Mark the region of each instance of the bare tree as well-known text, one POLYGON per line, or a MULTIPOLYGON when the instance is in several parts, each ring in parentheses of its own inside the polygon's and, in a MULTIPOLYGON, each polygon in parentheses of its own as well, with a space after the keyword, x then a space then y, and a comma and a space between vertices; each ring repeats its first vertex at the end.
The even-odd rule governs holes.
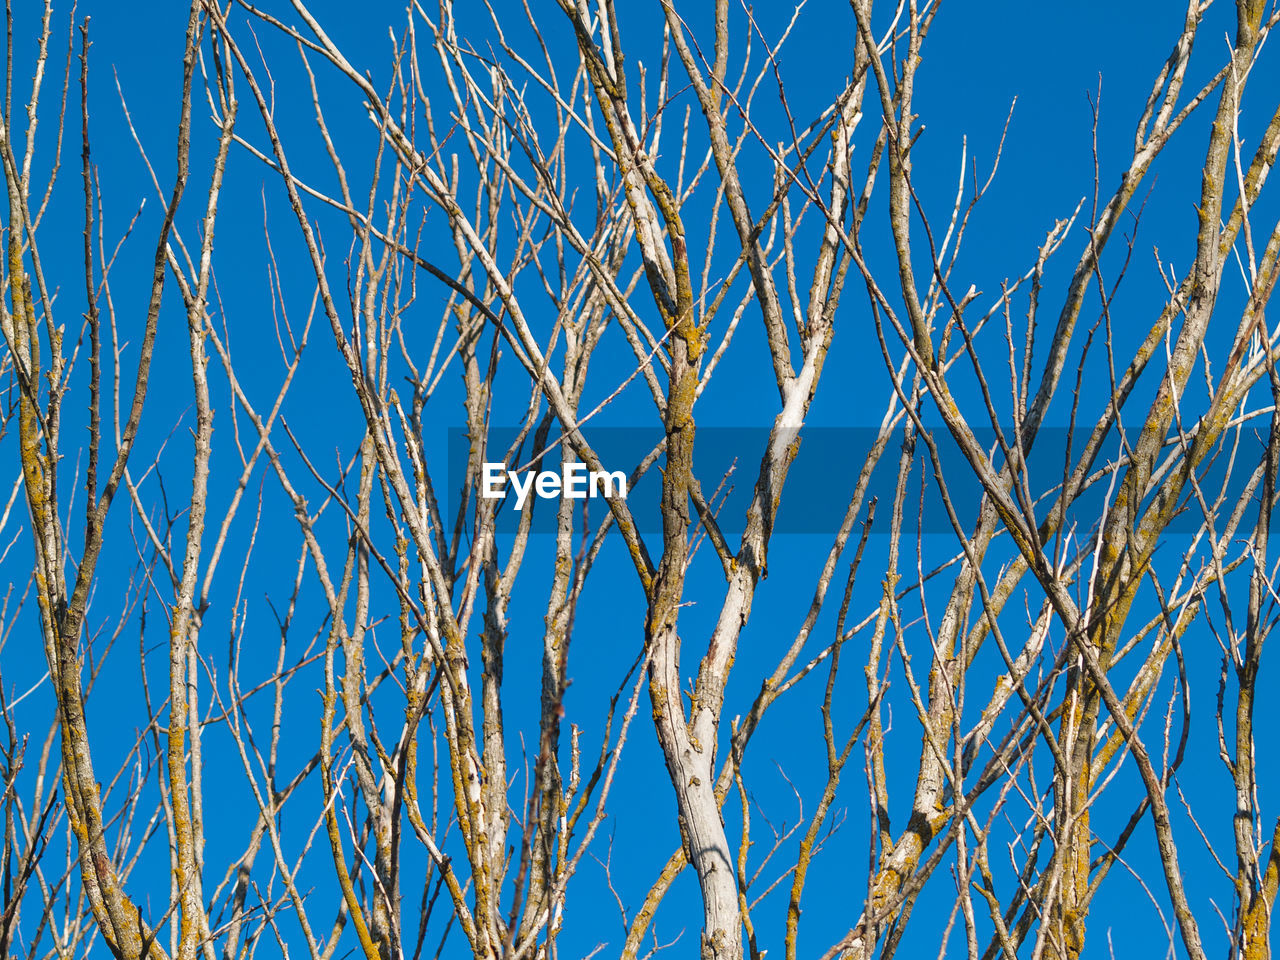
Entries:
POLYGON ((842 30, 843 60, 800 77, 782 64, 806 5, 780 21, 738 4, 420 4, 391 12, 382 57, 350 35, 354 17, 287 3, 193 0, 162 68, 181 80, 146 105, 178 126, 165 147, 151 142, 128 84, 108 88, 87 17, 44 2, 36 20, 6 7, 9 42, 1 150, 8 191, 0 439, 17 463, 0 521, 8 585, 0 611, 3 810, 1 953, 139 958, 306 956, 534 958, 691 952, 672 928, 696 882, 702 958, 955 956, 1076 958, 1108 949, 1089 916, 1102 888, 1136 890, 1150 903, 1127 918, 1171 955, 1267 958, 1280 872, 1280 817, 1267 802, 1264 648, 1280 604, 1269 546, 1280 464, 1280 336, 1265 321, 1280 256, 1280 219, 1264 188, 1280 147, 1280 107, 1265 61, 1280 7, 1257 0, 1195 0, 1160 28, 1174 41, 1140 105, 1125 162, 1104 164, 1094 103, 1092 194, 1061 215, 1022 262, 991 264, 961 254, 986 215, 1010 125, 986 158, 962 148, 954 202, 938 206, 928 169, 953 147, 921 137, 926 42, 937 18, 981 15, 937 2, 822 10, 842 30), (816 402, 851 377, 876 398, 818 557, 785 529, 806 504, 795 477, 816 402), (1156 163, 1199 171, 1193 231, 1164 238, 1150 265, 1137 233, 1156 163), (700 411, 734 406, 769 411, 727 476, 715 474, 700 411), (592 473, 591 496, 492 497, 494 472, 592 473), (820 738, 816 769, 796 750, 776 777, 756 735, 820 738), (63 215, 61 160, 80 115, 79 223, 63 215), (144 174, 144 197, 102 177, 102 142, 144 174), (628 417, 656 429, 622 464, 610 432, 628 417), (16 632, 40 632, 44 660, 26 655, 16 632), (666 776, 635 747, 652 733, 666 776), (640 816, 627 782, 649 784, 640 816), (448 426, 466 451, 448 463, 448 426), (31 91, 13 92, 29 58, 31 91))

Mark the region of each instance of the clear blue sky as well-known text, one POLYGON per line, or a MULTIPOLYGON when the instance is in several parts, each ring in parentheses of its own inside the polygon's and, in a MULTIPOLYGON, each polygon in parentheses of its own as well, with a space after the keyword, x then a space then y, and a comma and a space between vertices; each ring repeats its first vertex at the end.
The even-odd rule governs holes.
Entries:
MULTIPOLYGON (((916 102, 924 132, 912 155, 922 202, 943 222, 955 192, 962 141, 984 178, 1015 97, 999 175, 972 222, 958 272, 992 301, 1001 281, 1026 272, 1047 229, 1094 190, 1090 98, 1101 99, 1098 144, 1104 195, 1124 168, 1145 97, 1181 26, 1182 11, 1160 2, 1037 4, 948 1, 926 45, 916 102)), ((125 122, 116 80, 166 192, 171 179, 185 10, 176 2, 129 5, 83 0, 77 10, 92 16, 91 93, 94 159, 101 171, 108 240, 121 234, 144 198, 147 206, 112 275, 125 331, 139 317, 161 207, 125 122)), ((260 403, 273 396, 282 370, 271 317, 263 227, 265 215, 293 317, 304 315, 314 283, 277 176, 238 147, 232 153, 215 254, 217 283, 240 376, 260 403)), ((567 719, 592 731, 643 639, 643 601, 627 558, 615 540, 600 558, 576 621, 567 719)), ((1206 110, 1152 173, 1130 279, 1115 306, 1118 352, 1147 329, 1164 301, 1151 250, 1182 268, 1191 256, 1206 110)), ((596 853, 604 860, 613 836, 613 882, 632 913, 678 839, 662 757, 642 704, 596 853)), ((807 817, 825 778, 816 677, 768 716, 746 759, 759 850, 768 846, 766 820, 793 826, 799 813, 788 778, 802 794, 807 817)), ((763 677, 802 621, 831 533, 790 533, 779 533, 733 672, 725 718, 745 712, 763 677)), ((806 891, 801 955, 816 956, 856 922, 865 885, 868 833, 866 792, 857 751, 837 804, 844 823, 815 863, 806 891)), ((863 429, 878 424, 889 390, 861 284, 851 276, 837 319, 837 334, 809 424, 863 429)), ((183 500, 190 469, 189 369, 182 302, 168 289, 139 463, 163 449, 161 463, 171 503, 183 500)), ((284 416, 318 463, 350 458, 361 437, 359 411, 325 323, 319 321, 284 416)), ((300 544, 296 525, 272 475, 263 483, 264 519, 247 588, 245 679, 266 676, 274 664, 276 632, 268 601, 287 599, 300 544)), ((807 119, 840 89, 850 61, 853 23, 847 3, 810 0, 778 61, 795 115, 807 119)), ((536 730, 539 662, 551 537, 537 537, 511 612, 506 710, 511 757, 536 730)), ((749 311, 731 351, 696 411, 700 425, 767 428, 778 410, 758 318, 749 311)), ((135 616, 123 631, 90 706, 101 770, 111 770, 144 722, 138 684, 139 624, 135 616)), ((314 126, 295 49, 258 25, 275 81, 278 116, 297 170, 328 188, 334 183, 314 126)), ((1141 956, 1164 939, 1153 909, 1134 879, 1117 868, 1091 911, 1088 956, 1106 957, 1108 932, 1117 956, 1141 956)), ((372 0, 356 5, 325 0, 311 7, 356 66, 387 82, 388 25, 402 25, 404 3, 372 0)), ((216 882, 256 812, 226 740, 213 735, 206 764, 231 770, 227 780, 209 784, 209 886, 216 882)), ((62 183, 42 232, 73 255, 45 261, 70 319, 80 311, 78 143, 70 137, 63 151, 62 183)), ((580 957, 603 941, 611 957, 623 935, 600 865, 588 858, 572 888, 561 957, 580 957)), ((1189 799, 1221 814, 1201 825, 1222 852, 1230 851, 1230 779, 1217 757, 1211 710, 1200 710, 1181 781, 1189 799)), ((363 186, 375 139, 351 87, 317 66, 330 127, 363 186)), ((1176 824, 1202 930, 1212 945, 1222 941, 1210 899, 1225 910, 1232 891, 1185 817, 1176 824)), ((707 547, 692 572, 682 622, 689 673, 718 609, 721 576, 707 547)), ((890 754, 896 827, 904 823, 920 740, 905 690, 897 689, 890 754)), ((209 659, 224 670, 232 601, 252 510, 247 509, 215 588, 205 630, 209 659)), ((291 770, 316 748, 318 673, 293 684, 281 766, 291 770)), ((955 883, 940 869, 922 897, 900 957, 934 956, 955 883)), ((660 940, 685 932, 670 956, 695 957, 701 912, 696 884, 687 870, 657 916, 660 940)), ((214 370, 217 411, 212 509, 225 505, 239 471, 225 380, 214 370)), ((46 670, 29 606, 3 653, 5 686, 24 691, 46 670)), ((120 501, 112 517, 113 559, 101 573, 97 600, 105 618, 135 563, 128 504, 120 501)), ((195 238, 215 132, 203 100, 196 102, 192 184, 179 222, 185 239, 195 238)), ((660 8, 648 0, 625 5, 624 38, 635 58, 656 65, 661 41, 660 8)), ((1189 89, 1223 63, 1234 10, 1219 0, 1201 31, 1189 89)), ((584 409, 608 395, 635 364, 615 329, 595 365, 584 409)), ((1201 708, 1214 696, 1218 653, 1214 639, 1199 625, 1186 640, 1201 708)), ((442 474, 446 429, 463 425, 459 388, 446 385, 436 404, 429 443, 442 474)), ((851 609, 859 620, 878 599, 885 542, 873 538, 851 609)), ((636 381, 601 419, 615 426, 652 425, 652 403, 636 381)), ((1096 811, 1101 836, 1113 837, 1142 791, 1131 765, 1114 794, 1123 801, 1096 811)), ((494 422, 516 424, 524 412, 526 388, 514 366, 500 382, 494 422)), ((788 883, 757 909, 761 946, 780 949, 788 883)), ((1052 316, 1086 236, 1077 226, 1045 283, 1052 316)), ((162 902, 168 895, 167 862, 160 855, 145 861, 130 881, 130 891, 162 902)), ((166 632, 153 595, 144 639, 153 691, 163 676, 166 632)), ((1127 855, 1165 904, 1150 828, 1142 826, 1127 855)), ((551 0, 533 3, 556 57, 573 51, 567 22, 551 0)), ((848 725, 861 713, 864 693, 855 639, 838 718, 848 725)), ((866 236, 876 266, 892 266, 880 188, 866 236)), ((297 643, 322 627, 323 600, 311 579, 302 592, 297 643)), ((317 903, 332 897, 327 850, 316 850, 300 886, 315 886, 317 903)), ((318 207, 312 209, 339 265, 350 241, 344 222, 318 207)), ((766 36, 775 37, 791 14, 791 4, 761 4, 755 13, 766 36)), ((448 262, 449 243, 439 211, 428 216, 424 246, 448 262)), ((423 325, 433 333, 445 291, 422 277, 423 325)), ((247 92, 242 90, 243 136, 266 147, 247 92)), ((771 173, 758 157, 747 160, 751 195, 767 189, 771 173)), ((34 2, 19 0, 16 35, 26 38, 35 27, 34 2)), ((777 98, 767 89, 759 97, 763 120, 781 132, 777 98)), ((21 707, 42 724, 50 706, 47 686, 21 707)), ((1268 49, 1253 84, 1274 89, 1279 78, 1268 49)), ((67 448, 83 434, 79 401, 68 413, 67 448)), ((520 38, 520 4, 494 0, 520 38)), ((477 48, 493 40, 481 12, 472 12, 477 48)), ((955 552, 952 538, 927 537, 931 557, 955 552)), ((1261 797, 1266 827, 1274 778, 1263 770, 1261 797)), ((826 643, 835 622, 832 603, 814 634, 826 643)), ((738 484, 745 490, 757 469, 746 449, 738 484)), ((1242 292, 1229 271, 1223 304, 1238 304, 1242 292)), ((1270 116, 1245 114, 1246 143, 1270 116)), ((875 129, 868 118, 856 142, 869 155, 875 129)), ((30 45, 18 50, 17 78, 29 77, 30 45)), ((310 826, 287 819, 295 852, 310 826)), ((1275 724, 1275 704, 1263 703, 1258 729, 1275 724)), ((1085 388, 1105 388, 1104 367, 1094 366, 1085 388)), ((55 38, 64 38, 68 8, 57 8, 55 38)), ((267 3, 283 20, 297 22, 286 2, 267 3)), ((328 543, 339 544, 346 533, 332 515, 328 543)), ((703 231, 708 193, 690 219, 703 231)), ((737 799, 726 808, 731 838, 736 835, 737 799)), ((11 557, 9 576, 21 591, 24 573, 11 557)), ((463 940, 455 934, 445 956, 464 956, 463 940)), ((1065 426, 1068 407, 1058 405, 1049 421, 1065 426)), ((856 472, 861 452, 852 450, 845 466, 856 472)), ((407 917, 419 892, 405 888, 407 917)), ((37 156, 51 156, 50 130, 37 156)), ((946 592, 931 593, 935 617, 946 592)))

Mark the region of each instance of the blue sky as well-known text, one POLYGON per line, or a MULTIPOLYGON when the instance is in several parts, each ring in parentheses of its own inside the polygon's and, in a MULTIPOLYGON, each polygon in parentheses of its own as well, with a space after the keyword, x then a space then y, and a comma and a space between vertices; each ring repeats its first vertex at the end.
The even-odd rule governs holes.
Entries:
MULTIPOLYGON (((1158 2, 1046 4, 944 4, 925 48, 916 103, 925 131, 912 153, 921 202, 943 222, 954 198, 962 144, 984 180, 1012 107, 1000 169, 972 221, 957 272, 991 303, 1003 281, 1027 270, 1047 230, 1094 192, 1091 97, 1098 107, 1099 178, 1105 196, 1127 163, 1142 102, 1181 27, 1182 12, 1158 2)), ((91 16, 91 133, 101 178, 108 242, 121 235, 144 199, 147 203, 111 277, 125 337, 144 304, 149 261, 162 207, 124 121, 121 94, 165 190, 170 182, 185 12, 175 3, 123 6, 88 0, 76 9, 91 16)), ((259 404, 272 398, 284 368, 272 322, 265 220, 293 321, 306 313, 314 281, 278 176, 238 147, 232 152, 215 253, 217 288, 239 377, 259 404)), ((1183 268, 1192 254, 1207 111, 1196 115, 1147 179, 1131 271, 1114 309, 1119 354, 1146 331, 1165 300, 1152 252, 1183 268)), ((643 643, 644 601, 624 550, 611 538, 592 575, 576 620, 566 712, 593 737, 607 703, 643 643)), ((679 839, 661 755, 643 701, 595 853, 603 861, 612 846, 612 881, 632 913, 679 839)), ((826 776, 818 703, 823 679, 816 674, 771 712, 745 760, 759 850, 767 847, 765 817, 780 826, 809 815, 826 776)), ((734 667, 725 718, 742 713, 803 619, 832 533, 795 533, 780 531, 734 667)), ((818 955, 856 922, 865 888, 869 820, 858 748, 836 804, 840 826, 815 864, 805 892, 801 955, 818 955)), ((862 429, 878 424, 890 389, 863 289, 852 275, 837 315, 835 339, 809 425, 862 429)), ((274 667, 277 636, 270 605, 287 598, 301 546, 297 526, 274 478, 259 468, 249 489, 262 497, 262 525, 249 567, 242 673, 260 679, 274 667)), ((136 610, 119 636, 90 705, 101 769, 113 770, 146 721, 140 704, 139 647, 144 648, 154 695, 165 664, 162 591, 151 595, 145 631, 136 610)), ((290 427, 317 464, 349 459, 360 441, 361 423, 348 378, 322 317, 317 319, 299 378, 283 410, 290 427)), ((190 378, 182 302, 169 285, 139 461, 158 455, 170 503, 183 501, 190 472, 190 378)), ((793 113, 807 119, 840 89, 849 64, 853 23, 847 4, 810 0, 778 61, 793 113)), ((553 540, 538 535, 512 603, 505 700, 511 757, 536 729, 541 635, 553 540)), ((734 345, 696 411, 702 426, 768 428, 778 407, 758 317, 749 310, 734 345)), ((298 174, 332 189, 333 177, 315 129, 295 48, 257 26, 276 87, 277 116, 298 174)), ((1164 939, 1153 909, 1135 879, 1117 868, 1092 908, 1087 956, 1137 956, 1164 939)), ((311 7, 354 64, 385 83, 389 27, 404 24, 404 4, 369 0, 357 6, 325 0, 311 7)), ((225 737, 210 733, 208 764, 230 772, 209 785, 209 887, 217 882, 256 812, 225 737)), ((587 858, 572 888, 561 956, 614 955, 622 928, 600 864, 587 858)), ((1231 781, 1217 757, 1211 709, 1199 710, 1181 783, 1189 802, 1220 814, 1200 824, 1221 851, 1230 851, 1231 781)), ((356 182, 365 183, 376 140, 352 87, 332 72, 316 68, 328 120, 356 182)), ((1184 816, 1176 825, 1201 926, 1211 945, 1222 942, 1212 903, 1227 911, 1232 891, 1184 816)), ((225 666, 233 600, 254 514, 247 506, 238 518, 202 636, 211 663, 225 666)), ((137 529, 123 500, 111 515, 111 558, 100 574, 91 626, 115 627, 112 602, 135 572, 137 529)), ((688 674, 718 612, 723 580, 707 547, 691 572, 682 620, 688 674)), ((895 690, 889 758, 897 825, 903 823, 919 749, 919 732, 903 689, 895 690)), ((319 721, 316 673, 291 686, 281 766, 294 768, 314 751, 319 721)), ((79 249, 78 145, 69 136, 43 242, 79 249)), ((695 878, 686 870, 657 916, 659 939, 683 935, 669 956, 695 956, 701 912, 695 878)), ((955 883, 941 868, 922 896, 900 956, 934 956, 955 883)), ((230 406, 225 378, 215 369, 214 516, 228 501, 239 471, 230 406)), ((46 670, 29 603, 2 653, 5 689, 27 690, 46 670)), ((202 100, 196 104, 192 182, 178 226, 189 243, 196 235, 215 131, 202 100)), ((1193 88, 1223 63, 1234 14, 1219 0, 1202 29, 1187 86, 1193 88)), ((637 59, 656 64, 661 41, 659 6, 645 2, 624 9, 624 39, 637 59)), ((594 367, 583 408, 609 395, 635 364, 615 328, 594 367)), ((1213 700, 1219 654, 1212 636, 1198 625, 1186 640, 1199 706, 1213 700)), ((443 475, 447 429, 462 426, 461 389, 447 381, 434 404, 427 443, 443 475)), ((637 380, 601 415, 601 426, 652 426, 653 404, 637 380)), ((1115 803, 1095 812, 1100 836, 1113 837, 1142 791, 1131 764, 1119 772, 1115 803)), ((879 598, 886 539, 872 537, 850 616, 859 620, 879 598)), ((82 306, 83 268, 74 255, 48 265, 70 327, 82 306)), ((154 904, 168 897, 167 862, 159 844, 129 880, 131 893, 154 904)), ((527 398, 527 380, 514 364, 499 377, 494 423, 517 424, 527 398)), ((1046 276, 1046 308, 1055 316, 1070 270, 1087 240, 1078 224, 1046 276)), ((873 269, 893 266, 882 188, 873 199, 865 237, 873 269)), ((1166 909, 1150 827, 1143 826, 1126 854, 1166 909)), ((788 882, 757 908, 761 947, 780 948, 788 882)), ((322 597, 311 578, 301 592, 295 643, 300 650, 324 624, 322 597)), ((855 638, 836 718, 848 729, 865 705, 855 638)), ((315 204, 311 209, 335 266, 346 254, 351 234, 341 218, 315 204)), ((533 5, 555 57, 572 52, 572 36, 555 3, 533 5)), ((326 850, 317 849, 302 874, 318 905, 334 901, 326 850)), ((1221 303, 1227 319, 1210 337, 1210 349, 1229 343, 1243 288, 1229 269, 1221 303)), ((432 334, 447 292, 422 278, 423 342, 432 334)), ((450 243, 438 210, 427 214, 424 248, 448 262, 450 243)), ((789 4, 756 9, 761 31, 776 37, 792 14, 789 4)), ((41 736, 51 702, 46 685, 21 707, 41 736)), ((760 123, 781 131, 778 98, 767 82, 759 97, 760 123)), ((747 150, 748 194, 768 190, 770 169, 747 150)), ((260 123, 242 89, 242 136, 265 148, 260 123)), ((1105 367, 1095 363, 1085 375, 1086 404, 1106 395, 1105 367)), ((1253 90, 1277 89, 1274 50, 1265 50, 1253 90)), ((286 814, 287 843, 300 852, 310 821, 286 814)), ((495 0, 513 36, 524 36, 520 4, 495 0)), ((956 551, 954 537, 930 534, 925 555, 936 560, 956 551)), ((342 544, 347 533, 335 509, 320 527, 327 544, 342 544)), ((704 190, 689 209, 696 237, 705 230, 710 195, 704 190)), ((79 401, 67 413, 68 461, 84 425, 79 401)), ((1241 135, 1250 144, 1271 115, 1245 111, 1241 135)), ((482 11, 468 11, 477 48, 493 39, 482 11)), ((27 0, 16 7, 18 37, 30 36, 36 14, 27 0)), ((876 128, 870 115, 855 140, 865 168, 876 128)), ((18 592, 25 581, 21 547, 6 561, 18 592)), ((1277 808, 1268 802, 1274 777, 1262 771, 1263 828, 1277 808)), ((58 71, 68 9, 55 8, 58 71)), ((828 604, 814 637, 830 638, 836 604, 828 604)), ((29 77, 30 45, 17 49, 17 78, 29 77)), ((1260 704, 1259 730, 1275 724, 1275 703, 1260 704)), ((52 114, 36 157, 52 156, 52 114)), ((725 817, 735 839, 739 804, 731 798, 725 817)), ((1069 407, 1056 404, 1049 424, 1065 427, 1069 407)), ((456 932, 443 956, 466 954, 456 932)), ((154 475, 144 489, 158 504, 162 493, 154 475)), ((927 639, 920 633, 914 655, 927 661, 927 639)), ((266 697, 250 709, 269 724, 266 697)), ((1183 549, 1174 537, 1163 549, 1176 558, 1183 549)), ((955 935, 949 955, 962 956, 963 937, 955 935)), ((266 6, 296 23, 285 3, 266 6)), ((305 494, 317 503, 324 493, 312 483, 305 494)), ((1275 219, 1274 198, 1257 215, 1275 219)), ((748 455, 741 486, 756 472, 748 455)), ((729 256, 726 220, 719 258, 729 256)), ((406 911, 419 892, 405 886, 406 911)), ((665 143, 679 131, 672 114, 665 143)))

